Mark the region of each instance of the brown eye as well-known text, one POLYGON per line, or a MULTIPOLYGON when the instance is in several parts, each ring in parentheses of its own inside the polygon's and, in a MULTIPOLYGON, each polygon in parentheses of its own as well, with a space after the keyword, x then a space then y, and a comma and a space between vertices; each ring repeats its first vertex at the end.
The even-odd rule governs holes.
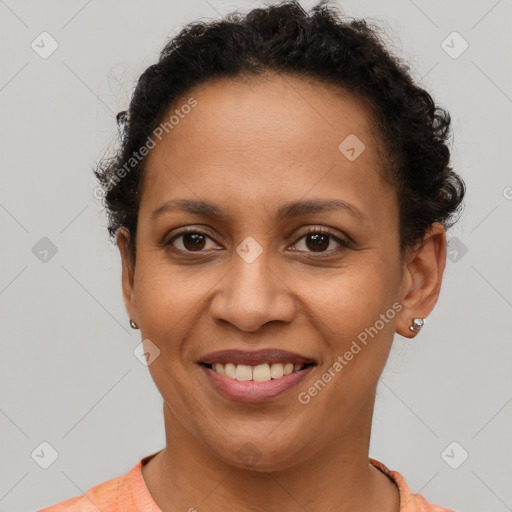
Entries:
POLYGON ((306 245, 310 250, 317 251, 317 250, 322 251, 327 249, 329 245, 330 240, 328 235, 320 234, 310 234, 305 237, 306 239, 306 245))
POLYGON ((205 246, 211 238, 205 233, 195 230, 186 230, 179 233, 169 240, 165 245, 182 252, 197 252, 205 250, 205 246))
POLYGON ((200 250, 204 248, 205 241, 205 237, 201 234, 197 233, 187 233, 183 235, 183 244, 186 249, 192 251, 196 250, 200 250))
POLYGON ((305 249, 297 249, 300 251, 314 253, 328 253, 336 252, 345 248, 349 248, 350 246, 349 242, 335 235, 329 231, 322 228, 311 228, 308 232, 299 239, 296 244, 302 243, 305 249), (332 240, 339 246, 337 248, 327 250, 332 244, 332 240))

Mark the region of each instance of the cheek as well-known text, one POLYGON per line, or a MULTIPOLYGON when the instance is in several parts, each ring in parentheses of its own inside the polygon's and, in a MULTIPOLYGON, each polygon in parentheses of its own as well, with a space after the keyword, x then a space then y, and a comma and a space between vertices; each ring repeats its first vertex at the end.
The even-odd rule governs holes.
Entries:
POLYGON ((146 255, 137 262, 139 266, 135 276, 135 289, 138 317, 143 338, 149 339, 157 345, 164 357, 166 368, 172 368, 173 372, 183 373, 187 370, 180 364, 185 361, 189 362, 198 351, 198 341, 201 342, 202 334, 209 332, 211 325, 208 321, 209 293, 217 286, 226 270, 220 267, 179 266, 170 264, 161 254, 147 251, 146 255))
POLYGON ((389 354, 393 338, 397 304, 395 297, 396 278, 393 271, 384 273, 380 264, 371 265, 367 262, 359 268, 355 266, 338 271, 336 276, 316 286, 313 292, 311 286, 304 288, 303 297, 307 297, 307 307, 311 315, 310 319, 323 345, 323 353, 327 356, 321 363, 315 382, 307 388, 301 389, 300 401, 309 411, 319 415, 325 410, 336 411, 336 415, 329 415, 324 420, 323 427, 326 435, 338 435, 340 424, 355 416, 360 409, 370 402, 389 354))
MULTIPOLYGON (((383 265, 381 258, 374 255, 370 255, 351 265, 309 278, 302 277, 296 281, 300 288, 298 292, 303 299, 311 313, 313 321, 317 320, 317 326, 329 338, 334 340, 338 339, 342 349, 347 340, 357 337, 359 333, 372 326, 379 320, 381 314, 385 314, 392 306, 398 296, 398 284, 396 270, 390 265, 383 265)), ((387 321, 394 318, 394 309, 387 316, 387 321)), ((393 322, 386 322, 386 326, 393 322)))
POLYGON ((187 275, 158 258, 149 256, 141 257, 137 264, 137 268, 135 276, 135 295, 140 323, 143 336, 163 342, 167 338, 177 336, 177 330, 182 330, 187 321, 187 315, 193 313, 195 304, 199 301, 202 292, 197 285, 198 281, 191 274, 187 275))
POLYGON ((382 266, 380 257, 371 256, 373 264, 369 261, 343 271, 317 294, 311 303, 317 312, 314 316, 322 319, 322 332, 329 344, 330 360, 324 362, 326 370, 332 368, 330 373, 336 375, 332 379, 334 384, 324 398, 332 402, 330 406, 344 409, 358 406, 369 396, 386 363, 394 336, 396 318, 401 306, 397 301, 398 289, 397 269, 392 266, 382 266))

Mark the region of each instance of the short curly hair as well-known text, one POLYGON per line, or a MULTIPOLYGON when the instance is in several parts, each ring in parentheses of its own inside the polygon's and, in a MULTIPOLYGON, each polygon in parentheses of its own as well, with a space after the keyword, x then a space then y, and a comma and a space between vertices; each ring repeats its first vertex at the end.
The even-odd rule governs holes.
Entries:
POLYGON ((450 151, 447 144, 451 121, 449 113, 435 104, 430 94, 414 83, 406 64, 387 50, 376 28, 362 19, 344 18, 335 7, 323 0, 307 13, 296 0, 253 9, 245 15, 235 11, 220 20, 198 21, 189 24, 165 45, 157 62, 147 68, 139 78, 128 109, 118 114, 117 119, 122 128, 122 136, 119 149, 114 156, 100 161, 94 172, 100 184, 104 205, 108 216, 108 233, 115 240, 118 229, 123 226, 129 231, 129 252, 135 262, 135 241, 145 158, 132 158, 160 124, 165 114, 178 99, 193 87, 215 79, 261 76, 268 72, 277 72, 312 79, 333 85, 366 103, 387 156, 385 175, 397 192, 399 211, 400 246, 401 252, 421 241, 432 224, 439 221, 447 230, 457 219, 465 193, 465 182, 450 168, 450 151))

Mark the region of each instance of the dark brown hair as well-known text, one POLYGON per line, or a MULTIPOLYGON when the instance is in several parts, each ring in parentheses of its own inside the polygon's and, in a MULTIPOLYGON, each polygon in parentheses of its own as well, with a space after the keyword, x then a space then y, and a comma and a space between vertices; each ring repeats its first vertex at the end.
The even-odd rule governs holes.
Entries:
POLYGON ((129 249, 135 261, 135 238, 145 158, 134 161, 132 156, 143 146, 175 101, 193 87, 214 79, 264 75, 270 71, 300 76, 331 84, 362 99, 369 108, 388 157, 385 176, 395 186, 399 203, 401 249, 412 246, 421 241, 432 222, 441 222, 447 229, 455 222, 465 193, 464 181, 450 168, 450 151, 447 144, 451 123, 449 113, 435 104, 429 93, 414 83, 407 65, 388 51, 376 31, 363 19, 349 19, 339 14, 336 8, 323 1, 307 12, 295 0, 254 9, 245 15, 235 12, 220 20, 195 22, 188 25, 165 45, 157 62, 146 69, 139 79, 128 109, 118 114, 118 122, 122 128, 121 146, 114 156, 100 162, 94 172, 103 190, 104 203, 108 216, 108 231, 112 239, 123 225, 130 232, 129 249))

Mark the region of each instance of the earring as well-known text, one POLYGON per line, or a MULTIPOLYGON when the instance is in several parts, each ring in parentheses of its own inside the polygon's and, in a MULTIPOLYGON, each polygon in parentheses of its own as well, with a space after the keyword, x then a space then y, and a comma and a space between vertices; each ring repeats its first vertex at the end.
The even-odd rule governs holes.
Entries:
POLYGON ((130 320, 130 325, 132 329, 138 329, 138 327, 136 323, 131 319, 130 320))
POLYGON ((418 333, 420 331, 424 324, 424 320, 421 318, 413 318, 412 321, 412 325, 409 327, 410 331, 418 333))

